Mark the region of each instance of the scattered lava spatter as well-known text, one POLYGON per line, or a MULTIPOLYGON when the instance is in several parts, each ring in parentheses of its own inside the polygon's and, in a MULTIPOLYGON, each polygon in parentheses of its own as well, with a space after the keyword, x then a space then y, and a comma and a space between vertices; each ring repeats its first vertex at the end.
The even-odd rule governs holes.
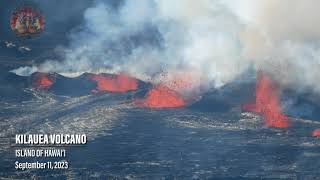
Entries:
POLYGON ((139 84, 137 79, 127 76, 129 75, 121 74, 116 75, 108 74, 99 74, 95 75, 91 75, 90 79, 97 82, 97 86, 95 90, 91 91, 95 93, 102 92, 108 92, 123 93, 129 91, 137 90, 138 88, 138 84, 139 84))
POLYGON ((50 76, 51 75, 47 73, 37 72, 32 75, 32 86, 38 89, 48 90, 53 85, 55 80, 54 77, 50 76))
POLYGON ((281 109, 281 105, 279 101, 279 94, 278 89, 276 85, 269 76, 268 76, 264 73, 260 71, 259 71, 257 75, 256 94, 256 99, 255 103, 252 103, 246 104, 242 106, 243 110, 251 112, 261 113, 264 119, 264 123, 267 127, 282 128, 288 128, 289 126, 289 122, 288 117, 284 114, 283 114, 281 109))
POLYGON ((137 106, 143 107, 154 108, 173 108, 182 107, 187 105, 187 103, 179 93, 171 89, 164 85, 160 84, 153 87, 147 94, 145 98, 141 99, 135 99, 134 102, 137 106))
POLYGON ((166 84, 167 87, 176 91, 187 90, 188 90, 192 89, 194 85, 196 85, 198 79, 194 77, 195 75, 191 73, 183 72, 179 72, 181 73, 173 73, 169 75, 167 74, 162 74, 161 77, 160 83, 165 84, 166 84))
POLYGON ((312 136, 315 137, 320 137, 320 129, 316 129, 312 132, 312 136))

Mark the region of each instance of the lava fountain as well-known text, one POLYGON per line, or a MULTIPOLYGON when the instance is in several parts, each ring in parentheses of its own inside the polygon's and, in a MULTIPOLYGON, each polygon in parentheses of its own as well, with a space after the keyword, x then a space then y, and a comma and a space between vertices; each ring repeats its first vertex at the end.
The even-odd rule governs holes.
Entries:
POLYGON ((171 89, 164 85, 160 84, 153 87, 147 94, 145 98, 141 99, 135 99, 134 102, 137 106, 143 107, 154 108, 173 108, 182 107, 187 105, 187 103, 179 93, 171 89))
POLYGON ((106 92, 123 93, 129 91, 137 90, 138 88, 138 84, 139 84, 137 79, 127 76, 129 75, 121 74, 117 75, 107 74, 99 74, 95 75, 91 75, 90 78, 91 80, 96 82, 98 84, 97 85, 96 89, 91 92, 97 93, 100 92, 106 92))
POLYGON ((52 85, 53 85, 55 80, 53 76, 49 76, 51 75, 47 73, 37 72, 38 73, 34 73, 31 78, 32 78, 32 86, 38 89, 42 89, 46 90, 50 89, 52 85))
POLYGON ((315 129, 312 134, 313 137, 320 137, 320 129, 315 129))
POLYGON ((195 73, 191 72, 173 72, 175 73, 166 74, 162 74, 160 79, 160 83, 164 84, 171 89, 178 91, 192 90, 194 86, 199 86, 198 84, 200 80, 198 80, 200 79, 195 77, 197 76, 195 73))
POLYGON ((200 81, 196 81, 196 77, 193 73, 181 72, 173 72, 169 73, 164 73, 159 75, 158 83, 149 91, 143 99, 135 99, 134 102, 137 106, 141 107, 154 108, 177 108, 187 106, 190 102, 194 100, 193 95, 193 89, 200 81))
POLYGON ((275 84, 269 76, 264 73, 260 71, 259 71, 257 75, 256 94, 256 98, 255 103, 251 103, 243 105, 243 110, 245 111, 254 112, 258 113, 262 115, 264 120, 264 124, 268 127, 281 128, 287 128, 289 127, 289 123, 288 118, 285 114, 282 113, 281 106, 279 99, 279 91, 276 84, 275 84))

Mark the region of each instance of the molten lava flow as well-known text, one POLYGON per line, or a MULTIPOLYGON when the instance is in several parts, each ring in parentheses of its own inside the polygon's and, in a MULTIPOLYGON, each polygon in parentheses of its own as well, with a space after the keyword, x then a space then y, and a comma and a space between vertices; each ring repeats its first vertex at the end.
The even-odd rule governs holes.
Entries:
POLYGON ((265 74, 261 72, 258 72, 256 90, 256 102, 243 105, 242 107, 245 111, 249 111, 253 112, 260 113, 262 114, 264 118, 264 122, 267 127, 284 128, 288 128, 289 126, 288 117, 282 113, 281 108, 281 106, 278 97, 278 91, 276 86, 274 82, 265 74))
POLYGON ((320 137, 320 129, 317 129, 313 131, 312 136, 315 137, 320 137))
POLYGON ((171 108, 182 107, 187 105, 187 103, 182 97, 179 93, 163 85, 156 85, 154 88, 149 91, 144 99, 136 99, 135 102, 136 105, 151 108, 171 108))
POLYGON ((132 78, 124 74, 115 75, 105 74, 100 74, 96 75, 92 75, 90 79, 97 82, 97 90, 92 92, 117 92, 121 93, 133 90, 137 90, 138 86, 138 82, 137 79, 132 78))
POLYGON ((40 89, 46 89, 46 90, 50 88, 54 83, 54 81, 53 77, 50 77, 48 73, 43 73, 37 72, 39 73, 35 73, 32 79, 32 83, 33 87, 40 89))

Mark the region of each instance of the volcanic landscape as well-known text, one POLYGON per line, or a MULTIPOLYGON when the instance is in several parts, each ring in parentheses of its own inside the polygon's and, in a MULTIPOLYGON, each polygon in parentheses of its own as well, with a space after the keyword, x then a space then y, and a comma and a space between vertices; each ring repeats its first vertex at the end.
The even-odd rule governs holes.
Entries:
POLYGON ((41 33, 28 38, 15 35, 10 26, 10 13, 22 4, 17 0, 4 0, 0 7, 0 179, 192 179, 304 179, 309 180, 320 179, 320 113, 319 58, 320 47, 318 17, 320 1, 274 0, 247 1, 167 0, 156 1, 150 0, 80 0, 74 1, 30 0, 31 6, 43 13, 41 33), (79 146, 63 146, 67 152, 65 158, 15 158, 15 149, 20 148, 15 143, 15 134, 87 134, 88 144, 79 146), (68 170, 15 170, 14 161, 42 161, 67 160, 70 166, 68 170), (249 14, 252 10, 259 14, 249 14))
MULTIPOLYGON (((24 77, 11 73, 4 74, 1 90, 1 153, 4 158, 1 159, 1 176, 16 178, 29 174, 46 177, 77 177, 82 176, 90 178, 162 178, 201 178, 217 177, 226 178, 281 177, 290 179, 302 176, 312 179, 319 177, 319 171, 320 165, 317 159, 320 155, 318 151, 320 144, 318 137, 319 133, 320 122, 313 118, 314 114, 306 114, 307 119, 282 111, 279 93, 271 78, 262 72, 258 72, 257 81, 237 82, 229 84, 218 90, 214 90, 192 100, 186 99, 176 91, 162 84, 147 83, 125 74, 94 74, 86 73, 74 78, 68 78, 55 73, 35 73, 28 77, 24 77), (67 158, 72 164, 71 171, 53 172, 24 171, 20 173, 13 171, 11 165, 15 155, 10 151, 12 147, 12 137, 18 133, 87 133, 90 142, 84 147, 71 147, 67 158), (87 156, 86 162, 81 160, 80 156, 87 156)), ((300 104, 312 103, 306 98, 301 100, 300 104)), ((295 93, 288 92, 293 98, 295 93)))

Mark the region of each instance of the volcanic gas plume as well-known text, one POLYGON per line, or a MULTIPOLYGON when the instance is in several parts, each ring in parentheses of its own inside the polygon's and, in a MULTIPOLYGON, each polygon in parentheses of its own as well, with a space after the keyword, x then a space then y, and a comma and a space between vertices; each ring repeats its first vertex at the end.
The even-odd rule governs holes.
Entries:
POLYGON ((173 108, 182 107, 187 105, 187 103, 179 93, 171 89, 164 85, 160 84, 155 86, 149 91, 144 99, 137 99, 134 101, 137 106, 152 108, 173 108))
POLYGON ((32 86, 38 89, 42 89, 47 90, 53 85, 55 80, 53 76, 51 76, 47 73, 37 72, 38 73, 34 73, 31 78, 32 80, 32 86))
POLYGON ((123 74, 116 75, 106 74, 100 74, 96 75, 91 75, 90 79, 97 82, 97 88, 92 91, 96 93, 101 92, 116 92, 121 93, 138 89, 138 80, 127 75, 123 74))
POLYGON ((255 103, 251 103, 243 105, 243 110, 257 113, 262 114, 262 115, 264 119, 264 123, 267 127, 282 128, 287 128, 289 127, 289 123, 288 118, 285 114, 282 113, 281 106, 279 100, 279 93, 278 89, 276 85, 269 76, 268 76, 264 73, 260 71, 259 71, 257 76, 256 93, 256 98, 255 103))

